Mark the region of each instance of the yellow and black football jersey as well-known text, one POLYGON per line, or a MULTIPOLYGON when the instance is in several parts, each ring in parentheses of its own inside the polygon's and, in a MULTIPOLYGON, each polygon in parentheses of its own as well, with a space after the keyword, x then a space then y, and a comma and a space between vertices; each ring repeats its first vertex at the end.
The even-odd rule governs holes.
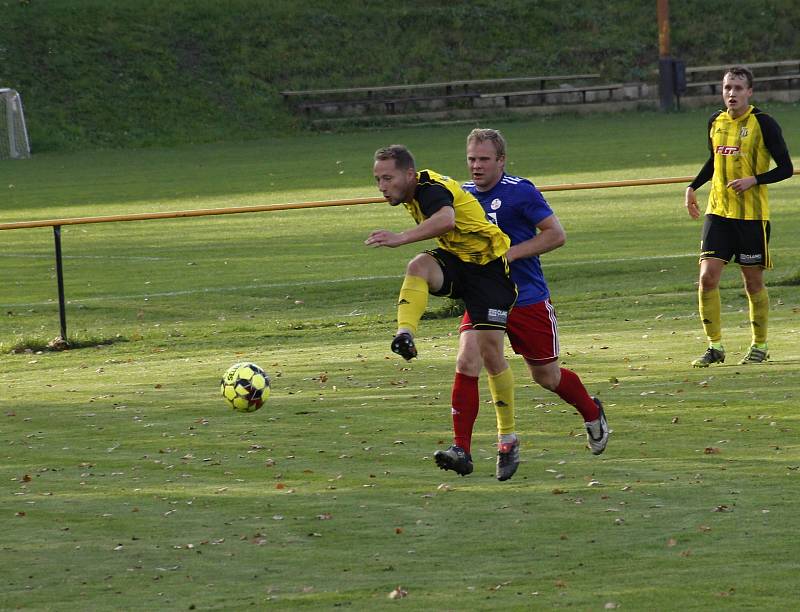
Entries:
POLYGON ((793 173, 792 163, 778 123, 772 117, 751 105, 743 115, 735 119, 725 111, 719 111, 712 115, 708 125, 709 159, 691 185, 695 190, 707 181, 712 180, 706 213, 728 218, 748 220, 769 220, 768 184, 789 178, 793 173), (756 185, 739 194, 727 186, 730 181, 751 176, 756 177, 756 185), (777 167, 770 171, 771 160, 776 161, 777 167))
POLYGON ((403 204, 418 224, 434 214, 444 206, 452 206, 455 210, 455 228, 436 238, 439 246, 455 255, 463 261, 472 263, 485 264, 505 254, 510 245, 510 239, 499 227, 489 221, 484 210, 474 196, 464 191, 456 180, 429 170, 419 170, 417 174, 417 185, 413 200, 403 204))

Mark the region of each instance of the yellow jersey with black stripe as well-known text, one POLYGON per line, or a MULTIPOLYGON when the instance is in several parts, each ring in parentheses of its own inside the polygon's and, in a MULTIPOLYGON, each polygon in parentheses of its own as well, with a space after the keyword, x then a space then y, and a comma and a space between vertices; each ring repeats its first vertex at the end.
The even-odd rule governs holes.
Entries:
POLYGON ((734 219, 751 220, 769 220, 768 184, 790 177, 793 172, 791 160, 779 126, 774 119, 751 105, 744 114, 734 120, 727 111, 719 111, 712 116, 709 122, 709 146, 711 157, 691 186, 695 188, 710 178, 712 182, 706 213, 734 219), (731 180, 756 176, 756 185, 739 194, 727 186, 731 180), (770 172, 770 164, 773 158, 778 166, 770 172))
POLYGON ((418 224, 431 216, 444 206, 452 206, 455 211, 455 228, 437 237, 436 241, 440 247, 452 253, 465 262, 485 264, 504 255, 510 246, 510 239, 498 226, 490 222, 484 210, 474 196, 464 191, 456 180, 430 170, 417 171, 417 185, 412 202, 403 202, 406 208, 418 224))

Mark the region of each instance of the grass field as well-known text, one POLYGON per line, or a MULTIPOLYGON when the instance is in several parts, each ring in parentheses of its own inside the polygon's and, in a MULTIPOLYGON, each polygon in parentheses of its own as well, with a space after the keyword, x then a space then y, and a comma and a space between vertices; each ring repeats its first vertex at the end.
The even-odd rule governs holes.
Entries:
MULTIPOLYGON (((0 608, 42 610, 315 608, 494 609, 791 609, 798 599, 800 460, 797 401, 800 382, 800 289, 797 284, 800 187, 795 179, 772 187, 774 271, 770 272, 772 362, 758 368, 734 365, 749 343, 746 304, 736 270, 723 277, 723 304, 729 363, 703 372, 686 367, 704 348, 695 295, 700 225, 686 216, 681 185, 550 193, 548 198, 568 231, 567 245, 543 258, 560 321, 562 362, 580 374, 590 392, 604 399, 613 434, 606 454, 595 458, 585 449, 582 422, 572 409, 528 380, 521 359, 513 358, 523 462, 512 481, 494 480, 494 411, 485 406, 475 428, 476 473, 462 479, 434 468, 432 452, 450 444, 449 394, 457 346, 457 318, 434 318, 422 322, 419 360, 406 364, 387 349, 394 330, 394 303, 405 263, 422 245, 371 251, 362 242, 371 229, 408 227, 407 213, 382 204, 189 219, 68 226, 62 231, 70 337, 86 347, 61 353, 37 350, 58 333, 52 234, 47 228, 0 232, 0 411, 2 542, 0 608), (218 396, 218 379, 231 362, 253 359, 273 376, 272 395, 263 410, 247 415, 228 412, 218 396), (408 597, 392 601, 387 594, 400 585, 408 597)), ((50 154, 0 165, 1 222, 37 219, 374 196, 370 154, 380 145, 404 141, 421 164, 464 179, 463 143, 469 124, 167 149, 50 154)), ((499 125, 510 140, 511 171, 543 184, 693 175, 705 159, 705 110, 671 115, 643 114, 522 121, 499 125)), ((800 127, 800 108, 770 105, 790 143, 800 127)))

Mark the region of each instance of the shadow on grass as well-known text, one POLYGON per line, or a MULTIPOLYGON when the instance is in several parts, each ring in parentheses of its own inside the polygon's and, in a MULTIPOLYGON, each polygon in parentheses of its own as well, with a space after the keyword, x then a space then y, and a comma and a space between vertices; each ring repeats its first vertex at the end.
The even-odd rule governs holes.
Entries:
POLYGON ((128 338, 118 335, 113 338, 92 337, 79 339, 75 338, 65 340, 63 337, 59 336, 51 340, 46 342, 40 339, 24 339, 18 342, 11 347, 9 352, 13 354, 20 354, 44 351, 55 352, 111 345, 122 342, 129 342, 128 338))
POLYGON ((800 285, 800 270, 799 270, 785 277, 773 282, 769 283, 770 285, 775 286, 796 286, 800 285))

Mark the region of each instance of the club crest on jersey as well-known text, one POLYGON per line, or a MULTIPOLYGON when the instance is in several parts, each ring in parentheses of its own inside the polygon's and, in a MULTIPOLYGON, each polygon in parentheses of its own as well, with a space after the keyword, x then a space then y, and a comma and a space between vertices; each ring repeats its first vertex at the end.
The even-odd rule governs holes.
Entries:
POLYGON ((725 156, 738 155, 740 150, 740 146, 726 145, 718 145, 715 150, 716 153, 725 156))
POLYGON ((740 130, 740 137, 743 138, 748 136, 749 132, 748 128, 746 127, 742 127, 740 130))
POLYGON ((502 204, 501 200, 497 198, 493 199, 490 205, 490 206, 492 210, 496 210, 500 208, 502 204))

